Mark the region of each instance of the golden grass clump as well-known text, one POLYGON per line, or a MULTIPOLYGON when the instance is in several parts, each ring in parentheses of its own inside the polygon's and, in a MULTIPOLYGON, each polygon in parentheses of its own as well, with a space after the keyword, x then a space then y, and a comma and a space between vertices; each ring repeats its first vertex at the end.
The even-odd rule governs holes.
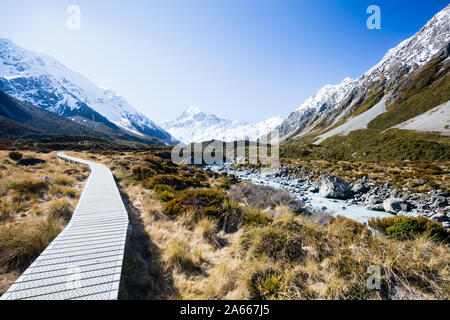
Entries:
POLYGON ((15 224, 3 225, 0 226, 0 268, 7 271, 14 270, 24 270, 27 266, 31 264, 50 243, 62 230, 64 225, 62 219, 50 216, 45 218, 39 218, 32 221, 15 224))
POLYGON ((165 249, 165 259, 167 266, 181 270, 188 271, 193 270, 197 266, 195 261, 190 252, 189 246, 187 242, 180 240, 176 238, 171 240, 165 249))
POLYGON ((213 246, 218 246, 218 240, 216 235, 217 227, 217 223, 212 220, 207 218, 204 218, 198 222, 199 227, 201 230, 202 236, 207 242, 213 246))

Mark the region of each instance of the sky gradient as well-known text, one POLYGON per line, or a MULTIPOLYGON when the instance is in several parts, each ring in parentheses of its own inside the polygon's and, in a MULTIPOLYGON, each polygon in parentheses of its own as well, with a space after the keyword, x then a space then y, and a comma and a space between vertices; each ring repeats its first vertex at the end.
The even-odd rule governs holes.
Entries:
POLYGON ((190 106, 197 105, 205 111, 222 117, 256 122, 278 115, 285 117, 324 85, 340 83, 345 77, 357 78, 377 63, 387 51, 415 33, 435 14, 447 5, 449 1, 382 0, 377 1, 353 0, 344 1, 318 0, 313 1, 263 0, 169 0, 152 1, 86 0, 0 0, 0 38, 9 38, 18 45, 31 50, 48 54, 75 71, 84 74, 98 85, 115 90, 137 109, 155 121, 174 119, 190 106), (366 9, 371 3, 381 7, 381 30, 368 30, 366 9), (81 8, 81 30, 70 30, 66 27, 67 7, 74 4, 81 8))

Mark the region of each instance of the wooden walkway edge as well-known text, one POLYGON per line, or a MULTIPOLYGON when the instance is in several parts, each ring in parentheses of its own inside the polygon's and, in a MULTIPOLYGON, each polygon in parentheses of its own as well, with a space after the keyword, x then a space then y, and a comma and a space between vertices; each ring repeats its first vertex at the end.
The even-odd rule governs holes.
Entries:
POLYGON ((113 300, 118 298, 123 259, 129 222, 127 212, 122 200, 111 171, 104 165, 68 156, 60 152, 57 157, 62 160, 89 166, 91 172, 69 223, 65 228, 7 291, 1 296, 0 300, 68 300, 72 299, 103 300, 113 300))

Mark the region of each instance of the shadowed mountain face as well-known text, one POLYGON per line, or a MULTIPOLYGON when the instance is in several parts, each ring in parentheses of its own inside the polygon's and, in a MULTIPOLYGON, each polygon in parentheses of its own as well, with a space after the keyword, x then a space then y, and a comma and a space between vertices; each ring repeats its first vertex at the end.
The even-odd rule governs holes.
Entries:
POLYGON ((60 137, 76 137, 79 139, 88 141, 93 140, 103 140, 107 142, 157 144, 164 145, 164 141, 155 138, 147 137, 141 137, 136 135, 128 134, 102 116, 86 106, 81 106, 71 114, 67 114, 70 118, 64 117, 20 101, 0 90, 0 136, 7 139, 14 138, 37 138, 60 137))
POLYGON ((8 39, 0 39, 0 89, 7 93, 15 98, 72 120, 77 121, 81 118, 95 127, 107 127, 116 131, 120 129, 126 134, 137 137, 142 140, 147 141, 158 140, 170 144, 177 143, 170 134, 133 107, 122 97, 112 91, 100 88, 84 76, 69 69, 51 57, 21 48, 8 39))

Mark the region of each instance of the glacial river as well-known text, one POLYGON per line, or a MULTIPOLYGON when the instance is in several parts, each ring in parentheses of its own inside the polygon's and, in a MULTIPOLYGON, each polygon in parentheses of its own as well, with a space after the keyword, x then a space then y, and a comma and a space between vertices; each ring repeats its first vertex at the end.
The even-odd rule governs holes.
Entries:
POLYGON ((270 176, 268 177, 259 173, 251 173, 244 171, 235 170, 233 166, 227 165, 216 164, 206 166, 205 169, 209 169, 216 172, 226 172, 229 174, 233 174, 242 180, 255 184, 269 186, 278 189, 282 189, 287 191, 299 201, 304 201, 308 208, 314 210, 322 210, 333 216, 343 216, 352 219, 361 223, 365 223, 372 218, 379 217, 392 217, 392 214, 384 212, 370 210, 366 207, 358 205, 349 205, 343 200, 339 200, 323 198, 318 194, 303 189, 295 179, 290 179, 286 177, 276 177, 270 176))

